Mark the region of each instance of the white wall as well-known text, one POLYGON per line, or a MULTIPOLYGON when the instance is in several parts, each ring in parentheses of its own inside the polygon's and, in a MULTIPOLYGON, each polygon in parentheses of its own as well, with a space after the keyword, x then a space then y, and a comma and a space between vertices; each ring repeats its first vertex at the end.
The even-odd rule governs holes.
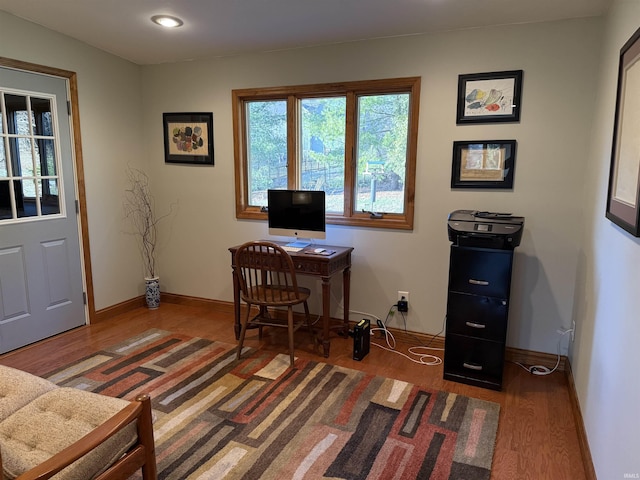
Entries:
MULTIPOLYGON (((166 203, 179 201, 179 212, 162 227, 166 238, 159 258, 163 291, 228 301, 232 299, 228 246, 267 236, 266 222, 236 220, 234 206, 234 173, 230 93, 233 88, 260 87, 409 76, 422 76, 414 231, 406 232, 360 228, 329 227, 326 243, 354 245, 351 308, 384 317, 396 298, 397 289, 411 292, 407 329, 435 334, 441 330, 445 313, 449 246, 446 229, 447 213, 460 208, 512 212, 526 217, 526 231, 516 256, 508 344, 519 348, 556 353, 559 328, 571 325, 575 281, 581 241, 582 213, 581 193, 588 147, 601 24, 597 18, 571 21, 479 29, 218 59, 143 67, 143 110, 149 167, 158 196, 166 203), (457 81, 458 74, 524 69, 522 116, 520 124, 461 126, 455 124, 457 81), (450 186, 452 144, 453 140, 514 139, 518 140, 514 191, 451 191, 450 186), (211 111, 214 115, 215 167, 199 167, 163 164, 162 112, 211 111)), ((340 301, 339 281, 334 301, 340 301)), ((317 299, 312 309, 320 311, 317 299)), ((393 325, 402 325, 396 315, 393 325)))
MULTIPOLYGON (((588 139, 599 48, 600 20, 592 19, 478 29, 174 64, 140 67, 0 11, 0 55, 76 71, 78 75, 84 163, 96 307, 100 309, 129 299, 142 293, 142 272, 133 237, 125 235, 121 204, 126 164, 145 165, 150 173, 160 213, 167 212, 171 203, 178 202, 177 211, 161 225, 159 268, 163 291, 226 301, 232 300, 228 246, 267 235, 265 222, 235 220, 230 90, 237 88, 369 79, 421 75, 422 87, 418 152, 415 230, 409 232, 329 226, 327 243, 354 245, 351 308, 384 317, 396 298, 397 289, 412 292, 407 329, 430 333, 440 332, 445 312, 448 266, 447 213, 459 208, 512 212, 526 217, 526 231, 516 256, 508 344, 516 347, 555 353, 558 328, 571 325, 576 272, 579 265, 584 160, 588 155, 588 139), (457 74, 524 69, 522 118, 520 124, 455 126, 457 74), (451 146, 453 140, 516 139, 518 143, 514 191, 450 191, 451 146), (163 164, 162 112, 207 111, 214 112, 215 167, 201 167, 163 164)), ((334 314, 339 315, 340 285, 335 285, 334 314)), ((311 308, 321 310, 317 298, 311 308)), ((398 316, 391 325, 402 325, 398 316)))
POLYGON ((144 160, 144 142, 141 136, 141 78, 140 67, 64 36, 0 11, 0 56, 77 72, 81 130, 92 268, 96 309, 101 309, 134 297, 143 292, 141 264, 134 237, 123 234, 122 193, 125 187, 125 168, 128 163, 141 165, 144 160))
POLYGON ((589 167, 584 192, 586 216, 584 237, 586 241, 581 252, 575 311, 577 334, 570 356, 584 421, 598 479, 638 478, 640 474, 640 436, 638 432, 638 407, 640 403, 640 386, 637 367, 640 362, 640 317, 640 286, 640 239, 631 236, 605 218, 605 210, 612 142, 617 82, 617 70, 620 49, 640 25, 640 3, 634 1, 616 1, 605 23, 599 83, 593 103, 595 121, 587 158, 589 167))
POLYGON ((433 333, 440 329, 445 310, 448 251, 445 216, 456 208, 509 211, 526 216, 526 232, 516 258, 509 345, 554 353, 557 343, 556 329, 577 321, 577 336, 570 355, 593 458, 599 478, 619 478, 640 472, 637 419, 640 391, 635 367, 640 361, 639 282, 640 243, 604 218, 610 154, 619 49, 640 24, 640 6, 636 0, 617 1, 604 26, 596 19, 491 28, 142 68, 0 11, 0 56, 77 71, 96 308, 104 308, 140 295, 142 270, 133 238, 123 234, 121 202, 126 164, 145 165, 152 176, 161 214, 176 200, 179 210, 163 224, 160 267, 164 291, 222 300, 232 300, 227 246, 267 235, 264 223, 234 219, 231 88, 420 75, 423 79, 419 140, 415 231, 395 232, 330 226, 327 242, 355 245, 352 291, 352 308, 384 316, 399 289, 412 292, 408 329, 433 333), (454 126, 457 74, 523 68, 524 74, 522 122, 514 125, 454 126), (449 190, 452 140, 518 139, 514 192, 473 192, 449 190), (167 111, 213 111, 217 165, 203 168, 163 164, 161 113, 167 111))

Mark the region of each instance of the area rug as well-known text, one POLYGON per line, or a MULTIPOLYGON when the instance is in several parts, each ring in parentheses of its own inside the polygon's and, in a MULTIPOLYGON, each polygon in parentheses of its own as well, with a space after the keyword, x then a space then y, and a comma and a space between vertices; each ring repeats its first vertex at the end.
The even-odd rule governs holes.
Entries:
POLYGON ((414 385, 320 362, 297 359, 295 369, 289 368, 289 357, 252 351, 244 354, 240 362, 235 361, 235 347, 229 344, 153 329, 91 355, 48 374, 47 378, 58 384, 129 399, 143 392, 151 394, 154 413, 154 429, 159 478, 168 480, 273 479, 489 479, 499 413, 498 404, 414 385))

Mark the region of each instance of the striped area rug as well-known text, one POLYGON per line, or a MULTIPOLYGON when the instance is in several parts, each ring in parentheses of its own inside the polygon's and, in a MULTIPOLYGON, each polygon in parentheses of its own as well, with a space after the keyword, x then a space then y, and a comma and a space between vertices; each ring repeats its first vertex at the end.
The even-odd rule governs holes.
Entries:
POLYGON ((323 363, 297 359, 296 369, 289 369, 289 355, 270 355, 254 352, 236 363, 234 345, 153 329, 52 372, 46 377, 58 384, 129 399, 144 391, 152 395, 157 460, 160 478, 173 480, 268 479, 489 479, 499 412, 497 404, 418 386, 323 363))

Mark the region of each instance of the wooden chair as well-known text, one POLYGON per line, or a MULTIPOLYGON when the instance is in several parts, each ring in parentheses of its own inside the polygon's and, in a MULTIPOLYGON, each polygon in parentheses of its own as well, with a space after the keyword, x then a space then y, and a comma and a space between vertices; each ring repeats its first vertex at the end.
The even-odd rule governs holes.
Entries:
POLYGON ((252 327, 259 327, 261 336, 263 326, 284 327, 288 329, 290 364, 294 366, 294 332, 303 325, 305 321, 294 323, 293 306, 302 303, 304 307, 306 323, 315 342, 315 338, 313 334, 307 300, 310 295, 310 289, 298 286, 294 264, 289 254, 282 248, 274 243, 263 241, 256 241, 243 244, 235 252, 235 271, 240 289, 240 297, 247 305, 237 347, 237 359, 240 359, 247 328, 252 327), (286 322, 269 312, 270 307, 274 308, 281 307, 287 307, 287 315, 286 322), (250 320, 251 306, 256 306, 260 309, 258 314, 250 320))

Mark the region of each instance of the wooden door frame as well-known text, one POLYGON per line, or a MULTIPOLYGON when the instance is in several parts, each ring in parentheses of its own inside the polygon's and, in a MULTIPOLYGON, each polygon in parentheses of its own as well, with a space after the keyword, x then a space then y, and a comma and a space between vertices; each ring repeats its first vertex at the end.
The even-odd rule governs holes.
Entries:
POLYGON ((90 248, 87 214, 83 162, 80 128, 79 108, 76 72, 41 65, 8 58, 0 56, 0 66, 28 72, 37 73, 68 79, 71 108, 71 121, 73 133, 72 141, 74 146, 75 154, 73 158, 76 176, 75 180, 78 194, 78 202, 80 225, 79 234, 82 245, 83 265, 89 323, 93 323, 96 317, 92 275, 90 248))

